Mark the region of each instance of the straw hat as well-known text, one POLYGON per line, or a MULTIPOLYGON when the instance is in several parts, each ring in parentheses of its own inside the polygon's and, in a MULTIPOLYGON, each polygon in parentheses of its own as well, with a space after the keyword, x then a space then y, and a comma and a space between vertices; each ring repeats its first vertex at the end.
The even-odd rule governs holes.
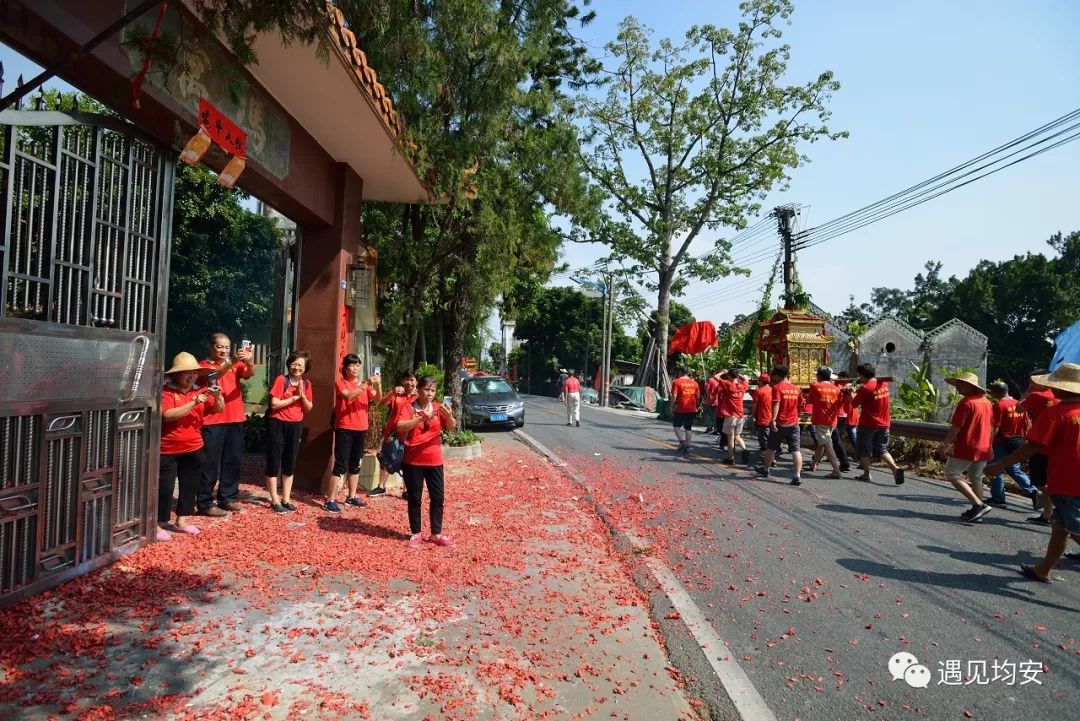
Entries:
POLYGON ((213 369, 201 367, 196 358, 191 354, 186 352, 182 352, 174 356, 172 366, 169 370, 165 371, 165 375, 169 375, 175 373, 189 371, 194 371, 202 373, 208 373, 213 369))
POLYGON ((986 393, 986 389, 979 385, 979 381, 978 376, 973 373, 965 372, 953 377, 946 378, 945 382, 955 387, 962 392, 967 388, 972 388, 982 393, 986 393))
POLYGON ((1031 378, 1033 382, 1051 388, 1055 388, 1070 393, 1080 394, 1080 365, 1073 363, 1062 363, 1054 372, 1044 375, 1035 375, 1031 378))

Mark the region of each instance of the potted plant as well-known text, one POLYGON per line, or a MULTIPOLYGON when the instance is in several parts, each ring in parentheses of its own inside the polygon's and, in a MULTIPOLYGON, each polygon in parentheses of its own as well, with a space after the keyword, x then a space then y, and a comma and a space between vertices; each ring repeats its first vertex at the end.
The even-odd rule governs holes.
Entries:
POLYGON ((442 435, 443 455, 445 459, 467 459, 481 457, 481 437, 472 431, 465 429, 443 431, 442 435))

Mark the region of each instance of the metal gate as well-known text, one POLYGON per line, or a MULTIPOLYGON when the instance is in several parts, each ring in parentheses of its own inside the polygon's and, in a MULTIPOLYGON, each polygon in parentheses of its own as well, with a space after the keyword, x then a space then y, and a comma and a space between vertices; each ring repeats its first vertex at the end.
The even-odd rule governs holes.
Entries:
POLYGON ((123 122, 106 116, 41 109, 0 111, 0 293, 0 552, 0 605, 9 603, 109 562, 144 543, 155 525, 160 384, 170 240, 173 167, 170 155, 123 122))

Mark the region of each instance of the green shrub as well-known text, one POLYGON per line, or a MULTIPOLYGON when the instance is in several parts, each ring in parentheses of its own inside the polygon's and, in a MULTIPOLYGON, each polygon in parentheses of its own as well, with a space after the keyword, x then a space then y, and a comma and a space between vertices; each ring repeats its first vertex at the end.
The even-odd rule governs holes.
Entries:
POLYGON ((437 382, 436 398, 441 399, 444 394, 444 379, 442 371, 434 364, 426 363, 428 364, 420 364, 416 369, 416 373, 418 384, 425 376, 430 376, 435 378, 437 382))
POLYGON ((253 412, 247 418, 244 425, 244 437, 245 451, 249 453, 265 452, 266 447, 267 429, 267 421, 264 413, 258 412, 253 412))
POLYGON ((454 447, 460 447, 482 442, 482 438, 472 431, 463 429, 461 430, 451 430, 443 431, 441 439, 443 445, 454 447))

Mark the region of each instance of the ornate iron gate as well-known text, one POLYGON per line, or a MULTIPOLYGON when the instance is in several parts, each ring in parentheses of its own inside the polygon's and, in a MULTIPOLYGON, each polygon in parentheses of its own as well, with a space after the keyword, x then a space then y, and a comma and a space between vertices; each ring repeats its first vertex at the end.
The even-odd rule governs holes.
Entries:
POLYGON ((160 384, 170 240, 173 169, 171 156, 123 122, 104 116, 37 109, 0 112, 0 288, 0 355, 5 367, 0 373, 0 604, 11 602, 111 561, 145 542, 155 523, 160 384))

